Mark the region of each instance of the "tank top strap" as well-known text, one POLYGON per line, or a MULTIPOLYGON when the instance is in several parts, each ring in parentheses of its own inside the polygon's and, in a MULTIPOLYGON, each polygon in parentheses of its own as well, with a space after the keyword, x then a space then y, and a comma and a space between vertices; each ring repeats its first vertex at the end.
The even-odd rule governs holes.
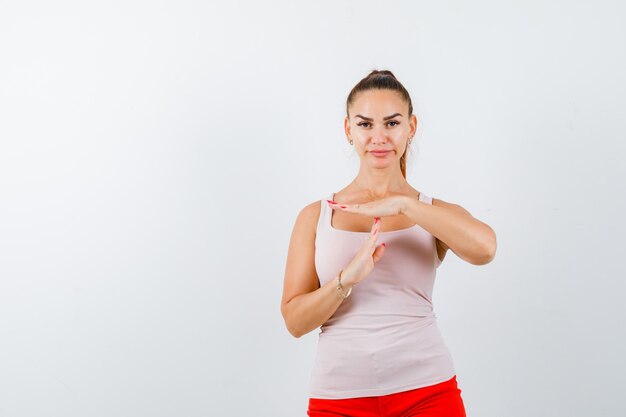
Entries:
POLYGON ((332 200, 335 193, 331 193, 331 194, 324 198, 320 202, 321 206, 318 224, 318 229, 328 229, 330 224, 330 220, 329 216, 331 215, 332 209, 326 200, 332 200))
MULTIPOLYGON (((328 228, 331 223, 330 217, 332 214, 333 209, 331 208, 326 200, 324 200, 323 209, 323 213, 324 226, 328 228)), ((327 198, 329 200, 333 201, 334 195, 336 193, 332 192, 327 198)))
POLYGON ((421 201, 432 205, 432 197, 429 196, 420 191, 419 198, 417 198, 421 201))

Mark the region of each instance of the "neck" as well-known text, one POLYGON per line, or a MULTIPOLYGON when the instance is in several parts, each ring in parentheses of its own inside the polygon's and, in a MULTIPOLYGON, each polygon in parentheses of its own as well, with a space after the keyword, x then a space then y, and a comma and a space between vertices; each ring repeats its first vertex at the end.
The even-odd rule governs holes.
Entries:
POLYGON ((379 199, 391 194, 398 193, 406 189, 408 184, 401 172, 399 165, 395 168, 386 170, 364 170, 362 167, 357 176, 352 182, 356 190, 366 193, 371 199, 379 199))

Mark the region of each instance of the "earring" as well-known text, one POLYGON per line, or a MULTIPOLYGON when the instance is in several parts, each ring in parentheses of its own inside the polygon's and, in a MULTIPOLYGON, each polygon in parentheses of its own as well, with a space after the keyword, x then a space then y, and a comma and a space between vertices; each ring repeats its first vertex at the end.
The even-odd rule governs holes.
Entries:
POLYGON ((350 146, 351 145, 353 144, 353 140, 351 139, 349 139, 350 146))

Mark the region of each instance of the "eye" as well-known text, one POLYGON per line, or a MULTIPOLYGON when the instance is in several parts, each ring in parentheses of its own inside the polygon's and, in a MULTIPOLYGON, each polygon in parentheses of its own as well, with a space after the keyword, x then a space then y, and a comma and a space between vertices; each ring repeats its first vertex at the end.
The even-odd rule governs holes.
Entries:
POLYGON ((362 122, 357 124, 358 126, 362 126, 367 124, 368 125, 370 124, 367 122, 362 122))
POLYGON ((396 124, 392 126, 395 126, 399 124, 399 122, 395 121, 391 121, 388 123, 394 123, 396 124))

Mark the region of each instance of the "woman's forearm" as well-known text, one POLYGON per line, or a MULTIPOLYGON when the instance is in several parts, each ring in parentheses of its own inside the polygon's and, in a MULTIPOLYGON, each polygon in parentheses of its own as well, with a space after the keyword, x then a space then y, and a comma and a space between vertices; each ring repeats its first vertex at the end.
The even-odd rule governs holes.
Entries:
POLYGON ((496 235, 491 227, 468 214, 459 212, 448 208, 428 204, 410 197, 402 197, 401 212, 447 245, 457 256, 470 263, 477 265, 482 265, 491 261, 495 255, 496 245, 496 235))
MULTIPOLYGON (((341 304, 343 300, 339 295, 337 288, 338 274, 335 278, 326 283, 316 290, 309 293, 299 295, 295 297, 286 304, 283 310, 283 316, 287 327, 289 331, 294 337, 298 338, 321 326, 332 316, 341 304)), ((350 287, 345 287, 346 292, 350 287)))

